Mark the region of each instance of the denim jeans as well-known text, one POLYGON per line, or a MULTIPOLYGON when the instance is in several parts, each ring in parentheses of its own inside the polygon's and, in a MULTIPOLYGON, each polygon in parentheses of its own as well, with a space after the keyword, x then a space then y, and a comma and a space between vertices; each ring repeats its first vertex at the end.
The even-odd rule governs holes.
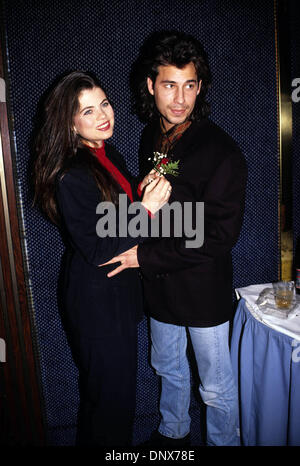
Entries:
MULTIPOLYGON (((240 444, 238 429, 239 425, 238 400, 238 394, 232 370, 228 340, 229 322, 217 326, 206 328, 188 327, 197 364, 200 380, 199 390, 203 401, 206 405, 207 445, 230 446, 235 446, 240 444)), ((151 318, 151 337, 152 341, 151 356, 151 362, 157 374, 161 376, 162 388, 160 402, 160 410, 162 418, 158 430, 162 435, 173 438, 183 438, 190 432, 190 418, 189 414, 190 398, 190 370, 186 352, 187 344, 187 327, 163 323, 151 318)))

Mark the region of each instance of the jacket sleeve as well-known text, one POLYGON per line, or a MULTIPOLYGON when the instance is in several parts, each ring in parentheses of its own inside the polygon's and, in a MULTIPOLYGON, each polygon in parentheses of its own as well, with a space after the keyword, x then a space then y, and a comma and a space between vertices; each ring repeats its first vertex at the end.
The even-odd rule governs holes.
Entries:
MULTIPOLYGON (((97 214, 96 210, 99 203, 102 201, 100 192, 92 176, 78 169, 73 170, 65 174, 57 183, 57 195, 58 203, 63 222, 69 236, 72 246, 79 251, 88 263, 97 266, 106 262, 115 256, 131 248, 143 240, 141 237, 131 237, 127 235, 121 236, 119 232, 119 218, 122 214, 120 208, 111 204, 112 208, 115 208, 115 218, 112 216, 113 235, 102 237, 98 236, 96 228, 98 222, 108 213, 97 214)), ((131 217, 128 214, 126 226, 131 217)))
POLYGON ((240 154, 231 154, 220 163, 207 183, 202 200, 204 204, 204 244, 199 247, 186 247, 186 237, 170 238, 161 238, 155 241, 146 242, 138 246, 138 259, 143 275, 152 279, 157 273, 168 273, 203 264, 207 268, 209 262, 213 262, 216 257, 230 252, 238 238, 242 224, 243 217, 247 172, 245 160, 240 154))

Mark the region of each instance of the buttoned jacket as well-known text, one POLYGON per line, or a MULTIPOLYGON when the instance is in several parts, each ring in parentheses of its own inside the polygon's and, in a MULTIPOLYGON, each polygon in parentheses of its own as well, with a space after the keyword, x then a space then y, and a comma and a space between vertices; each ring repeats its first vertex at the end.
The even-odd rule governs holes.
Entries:
MULTIPOLYGON (((172 160, 179 160, 179 173, 177 177, 166 175, 172 185, 172 194, 168 202, 178 201, 183 206, 185 202, 190 202, 195 207, 197 202, 204 202, 204 244, 200 247, 187 248, 184 234, 180 237, 170 237, 150 238, 138 247, 138 258, 143 278, 145 298, 149 315, 160 321, 178 325, 201 327, 209 327, 223 323, 231 318, 233 309, 232 296, 232 261, 231 252, 239 237, 243 219, 247 174, 247 169, 244 157, 234 140, 223 130, 207 118, 198 123, 193 122, 176 144, 172 154, 172 160)), ((155 145, 158 137, 159 125, 155 122, 146 126, 142 134, 139 152, 141 175, 146 174, 152 166, 148 160, 157 149, 155 145)))

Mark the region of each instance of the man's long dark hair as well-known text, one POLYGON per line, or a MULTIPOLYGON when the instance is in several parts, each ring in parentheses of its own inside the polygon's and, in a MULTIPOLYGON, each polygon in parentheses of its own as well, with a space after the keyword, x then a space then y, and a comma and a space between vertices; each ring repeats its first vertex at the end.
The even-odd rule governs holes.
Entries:
POLYGON ((56 81, 45 95, 39 117, 41 121, 37 129, 33 147, 35 155, 34 168, 34 204, 39 205, 53 223, 58 224, 60 220, 56 202, 55 185, 58 172, 61 176, 75 163, 87 167, 94 177, 104 199, 110 201, 117 202, 117 189, 116 184, 110 175, 99 163, 96 157, 81 143, 80 139, 73 129, 74 123, 74 117, 79 108, 79 95, 83 90, 98 87, 105 91, 97 78, 90 73, 79 71, 74 71, 64 76, 56 81))
POLYGON ((178 31, 160 31, 152 34, 148 37, 140 49, 140 53, 131 70, 131 89, 134 101, 133 105, 134 111, 142 121, 147 122, 159 117, 153 96, 149 93, 147 85, 148 76, 154 83, 158 74, 158 66, 174 65, 178 68, 182 68, 190 62, 194 64, 197 74, 198 81, 202 80, 201 90, 196 100, 195 106, 190 118, 197 121, 208 116, 210 111, 209 103, 206 100, 206 96, 211 83, 211 76, 207 56, 200 42, 192 36, 178 31))

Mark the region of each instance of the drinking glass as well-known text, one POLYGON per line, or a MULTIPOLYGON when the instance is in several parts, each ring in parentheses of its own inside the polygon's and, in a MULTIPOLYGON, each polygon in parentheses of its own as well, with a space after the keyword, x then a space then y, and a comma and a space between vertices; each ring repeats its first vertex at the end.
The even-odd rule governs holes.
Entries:
POLYGON ((294 293, 294 282, 292 281, 281 281, 273 283, 274 297, 276 305, 279 309, 289 309, 291 306, 293 301, 294 293))

